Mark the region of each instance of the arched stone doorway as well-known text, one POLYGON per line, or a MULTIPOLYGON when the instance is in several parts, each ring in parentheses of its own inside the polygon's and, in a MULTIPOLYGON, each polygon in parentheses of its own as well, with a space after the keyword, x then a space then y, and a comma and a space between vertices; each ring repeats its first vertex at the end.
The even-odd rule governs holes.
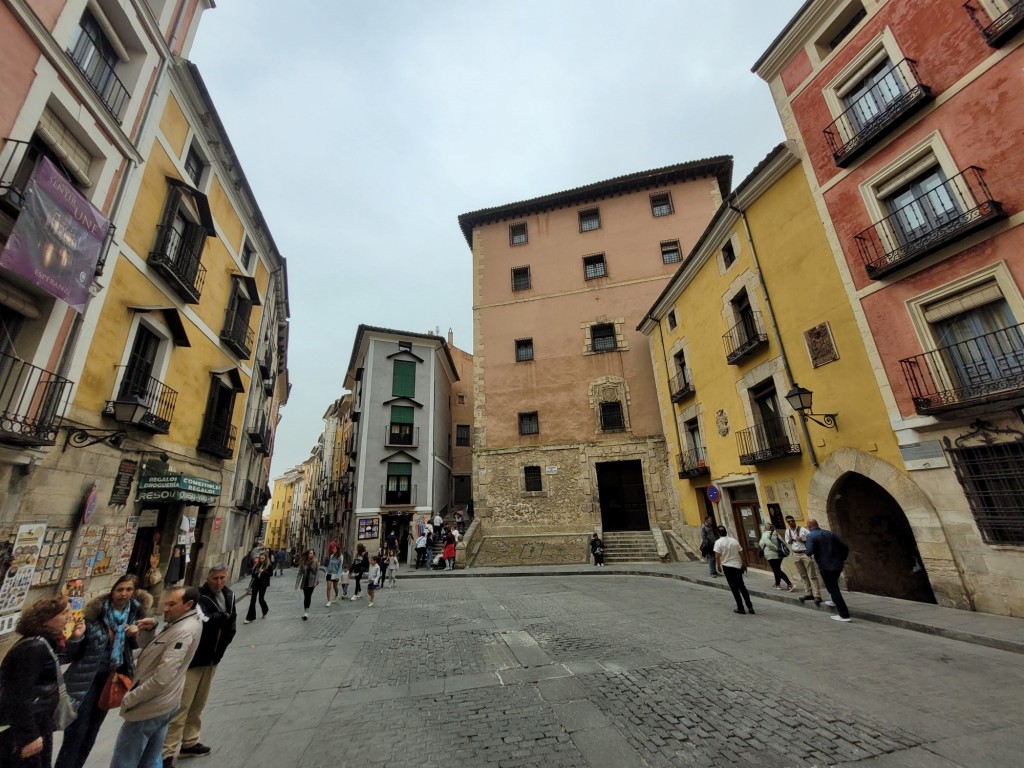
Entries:
POLYGON ((844 572, 847 584, 851 590, 928 603, 936 602, 924 563, 920 556, 912 529, 898 502, 879 484, 856 472, 847 472, 833 486, 828 502, 829 519, 833 522, 836 532, 850 548, 851 553, 844 572))

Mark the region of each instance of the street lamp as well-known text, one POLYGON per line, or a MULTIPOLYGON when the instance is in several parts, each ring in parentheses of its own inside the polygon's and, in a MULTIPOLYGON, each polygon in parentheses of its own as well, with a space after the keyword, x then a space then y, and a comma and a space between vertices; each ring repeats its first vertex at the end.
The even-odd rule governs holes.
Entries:
MULTIPOLYGON (((80 428, 73 428, 68 430, 62 451, 66 451, 68 446, 79 448, 104 443, 118 449, 129 434, 125 429, 111 430, 91 430, 80 428)), ((124 425, 137 424, 149 412, 149 407, 146 402, 137 396, 133 395, 120 398, 112 403, 115 421, 124 425)))
POLYGON ((812 412, 812 401, 813 395, 812 391, 805 389, 794 382, 793 388, 785 397, 792 409, 800 413, 805 421, 809 420, 821 426, 838 431, 836 418, 837 414, 816 414, 812 412), (819 421, 816 417, 820 417, 823 421, 819 421))

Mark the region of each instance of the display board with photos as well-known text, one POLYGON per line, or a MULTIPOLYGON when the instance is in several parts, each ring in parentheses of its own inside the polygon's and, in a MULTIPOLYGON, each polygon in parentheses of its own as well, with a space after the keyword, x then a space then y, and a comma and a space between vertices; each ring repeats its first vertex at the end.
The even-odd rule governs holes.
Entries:
POLYGON ((33 581, 33 586, 44 586, 59 583, 66 558, 70 550, 74 530, 70 528, 49 528, 44 535, 33 581))

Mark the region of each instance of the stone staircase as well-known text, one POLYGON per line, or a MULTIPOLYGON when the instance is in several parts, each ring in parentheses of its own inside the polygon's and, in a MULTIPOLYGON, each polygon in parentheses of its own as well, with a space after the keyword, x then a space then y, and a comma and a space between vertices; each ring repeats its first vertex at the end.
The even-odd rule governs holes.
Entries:
POLYGON ((602 537, 604 544, 604 560, 606 564, 631 563, 642 562, 657 563, 661 562, 658 553, 653 533, 649 531, 629 531, 627 532, 605 532, 602 537))

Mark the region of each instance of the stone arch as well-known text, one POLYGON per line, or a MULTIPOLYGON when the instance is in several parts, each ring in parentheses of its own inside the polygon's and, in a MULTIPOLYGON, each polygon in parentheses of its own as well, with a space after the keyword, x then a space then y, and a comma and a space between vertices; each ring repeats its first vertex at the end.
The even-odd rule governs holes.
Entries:
POLYGON ((830 500, 836 486, 845 475, 856 473, 874 482, 888 493, 898 504, 911 528, 937 602, 941 605, 966 609, 974 609, 957 562, 949 545, 940 518, 928 497, 913 480, 887 462, 857 449, 841 447, 821 462, 810 482, 807 499, 807 516, 829 521, 829 526, 836 524, 830 513, 830 500))

